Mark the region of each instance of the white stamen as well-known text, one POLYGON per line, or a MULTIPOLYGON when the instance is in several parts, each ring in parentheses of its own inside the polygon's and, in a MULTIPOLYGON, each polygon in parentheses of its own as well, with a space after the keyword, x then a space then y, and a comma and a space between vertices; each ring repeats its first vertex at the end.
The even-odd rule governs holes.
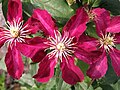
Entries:
POLYGON ((66 36, 70 34, 66 32, 65 31, 63 38, 62 35, 61 36, 60 32, 55 31, 54 33, 55 35, 55 39, 54 37, 50 37, 47 39, 51 42, 44 42, 44 44, 46 44, 50 46, 48 49, 49 49, 52 51, 48 54, 50 58, 51 57, 55 56, 55 57, 60 59, 62 63, 62 58, 65 57, 63 58, 68 59, 68 55, 69 56, 73 55, 71 54, 75 52, 74 51, 73 49, 75 48, 76 43, 73 43, 73 38, 75 37, 73 37, 66 36))
POLYGON ((98 48, 104 47, 106 51, 107 50, 108 51, 114 47, 115 46, 114 42, 115 42, 114 36, 116 35, 111 35, 111 33, 110 33, 103 35, 102 33, 102 38, 99 39, 100 47, 98 48))
POLYGON ((13 22, 6 21, 8 22, 6 24, 7 28, 4 28, 3 33, 4 31, 4 35, 1 39, 0 37, 0 40, 5 39, 7 39, 5 43, 12 44, 13 42, 16 46, 16 42, 25 42, 25 40, 24 39, 29 32, 29 30, 25 30, 25 28, 29 25, 25 25, 23 28, 23 21, 19 21, 22 19, 19 18, 17 22, 14 18, 13 22))

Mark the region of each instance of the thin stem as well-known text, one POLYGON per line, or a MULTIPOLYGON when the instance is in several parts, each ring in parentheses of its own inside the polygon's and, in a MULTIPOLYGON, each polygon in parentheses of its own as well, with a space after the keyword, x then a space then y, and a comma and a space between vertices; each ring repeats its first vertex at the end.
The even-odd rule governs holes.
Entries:
POLYGON ((91 4, 90 3, 90 0, 88 0, 87 5, 91 4))
POLYGON ((56 90, 61 90, 61 89, 63 82, 63 81, 61 77, 60 64, 58 64, 58 67, 57 65, 55 74, 56 78, 56 84, 57 82, 56 86, 56 90))
POLYGON ((60 78, 58 84, 57 82, 56 90, 63 90, 61 89, 62 87, 63 82, 62 78, 60 78))
POLYGON ((93 83, 95 79, 92 79, 90 83, 89 82, 88 87, 89 88, 91 84, 92 86, 92 82, 93 83))

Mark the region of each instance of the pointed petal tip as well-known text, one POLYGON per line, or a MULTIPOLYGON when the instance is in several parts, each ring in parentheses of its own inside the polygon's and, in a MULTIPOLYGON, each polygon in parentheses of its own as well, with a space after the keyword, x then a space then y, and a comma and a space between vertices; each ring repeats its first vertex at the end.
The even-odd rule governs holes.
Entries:
POLYGON ((85 10, 83 9, 85 8, 79 7, 81 8, 77 9, 76 14, 72 16, 68 22, 66 24, 63 29, 63 34, 65 32, 69 32, 71 36, 73 36, 77 38, 79 38, 80 35, 85 31, 87 27, 86 28, 86 24, 89 20, 88 16, 85 10))
POLYGON ((95 15, 94 21, 96 26, 96 30, 97 34, 101 37, 101 34, 105 34, 106 33, 106 29, 108 26, 110 22, 110 17, 111 19, 110 14, 111 13, 107 10, 103 8, 95 8, 97 9, 93 9, 92 11, 95 15))
POLYGON ((20 0, 8 0, 8 6, 7 19, 9 22, 13 22, 14 19, 17 21, 22 19, 22 4, 20 0))
POLYGON ((60 68, 61 66, 62 76, 63 80, 67 83, 71 85, 74 85, 78 82, 82 82, 84 79, 84 75, 80 69, 81 68, 77 67, 74 63, 74 59, 71 57, 69 57, 68 62, 68 64, 64 58, 62 63, 61 61, 60 68))
POLYGON ((56 58, 52 57, 54 58, 49 59, 47 55, 41 62, 40 61, 39 68, 37 74, 32 77, 35 78, 38 82, 42 82, 43 83, 47 82, 52 78, 54 74, 54 70, 56 63, 56 58))
POLYGON ((107 29, 106 30, 107 32, 114 33, 120 33, 120 16, 115 16, 113 17, 112 17, 109 25, 107 29))
POLYGON ((38 78, 39 76, 37 74, 32 77, 38 82, 42 83, 46 83, 52 78, 38 78))
POLYGON ((43 31, 45 35, 48 35, 49 37, 49 35, 54 37, 54 31, 57 30, 58 30, 58 29, 52 17, 49 13, 48 11, 40 9, 35 9, 33 12, 33 13, 32 17, 38 20, 39 22, 39 29, 43 31))

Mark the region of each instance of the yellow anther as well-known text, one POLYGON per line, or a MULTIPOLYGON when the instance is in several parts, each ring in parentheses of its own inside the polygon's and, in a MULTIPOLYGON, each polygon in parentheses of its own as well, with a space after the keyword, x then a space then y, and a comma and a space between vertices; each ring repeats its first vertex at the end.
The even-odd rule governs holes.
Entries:
POLYGON ((111 36, 110 32, 109 34, 107 34, 101 38, 100 37, 99 41, 101 45, 100 47, 105 46, 103 47, 107 50, 109 50, 109 48, 115 46, 114 41, 115 43, 114 35, 111 36))
POLYGON ((13 38, 14 37, 15 38, 19 36, 19 32, 18 28, 14 27, 11 27, 10 30, 10 32, 13 38))
POLYGON ((64 43, 58 43, 57 45, 57 49, 61 51, 62 51, 66 48, 65 47, 64 43))

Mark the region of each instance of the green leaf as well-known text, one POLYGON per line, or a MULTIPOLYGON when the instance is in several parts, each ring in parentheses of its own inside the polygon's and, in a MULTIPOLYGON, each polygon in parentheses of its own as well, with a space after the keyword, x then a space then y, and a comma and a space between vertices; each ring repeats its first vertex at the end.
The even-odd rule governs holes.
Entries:
POLYGON ((92 79, 87 76, 86 77, 85 75, 84 80, 87 84, 92 84, 93 83, 92 79))
POLYGON ((94 23, 92 22, 91 22, 87 24, 87 30, 86 31, 87 35, 88 35, 95 38, 99 38, 96 32, 94 23))
POLYGON ((81 60, 77 60, 77 67, 78 65, 84 74, 85 76, 86 74, 86 72, 88 68, 88 65, 82 61, 81 60))
POLYGON ((3 57, 0 61, 0 69, 7 71, 7 69, 4 61, 5 57, 3 57))
POLYGON ((34 87, 29 90, 42 90, 42 89, 35 87, 34 87))
POLYGON ((36 7, 43 8, 41 9, 46 9, 58 22, 63 24, 66 23, 67 20, 74 14, 74 10, 70 7, 69 7, 65 1, 66 0, 39 0, 41 1, 37 0, 31 0, 31 3, 36 7))
POLYGON ((116 44, 116 46, 115 44, 116 48, 120 50, 120 44, 116 44))
POLYGON ((120 80, 117 82, 113 85, 112 85, 114 89, 115 90, 120 90, 120 80))
POLYGON ((2 0, 0 0, 0 3, 2 3, 2 0))
POLYGON ((32 87, 33 86, 35 85, 34 80, 30 74, 29 73, 27 74, 23 74, 20 80, 20 81, 21 84, 25 84, 26 86, 26 84, 32 87))
POLYGON ((110 85, 103 85, 101 86, 102 90, 114 90, 114 88, 110 85))
POLYGON ((104 90, 100 87, 99 87, 94 90, 104 90))
POLYGON ((100 4, 101 0, 95 0, 92 6, 93 7, 98 7, 100 4))
POLYGON ((113 15, 120 15, 120 0, 102 0, 101 5, 101 7, 103 7, 107 9, 108 10, 110 10, 113 15))
POLYGON ((3 74, 0 74, 0 90, 5 90, 5 83, 4 85, 5 77, 5 73, 1 73, 3 74))
POLYGON ((82 3, 84 5, 86 4, 90 7, 88 8, 92 8, 100 6, 100 4, 101 0, 83 0, 82 3))
POLYGON ((3 14, 6 20, 7 16, 7 8, 8 0, 2 0, 2 8, 3 14))
POLYGON ((69 6, 75 3, 77 1, 75 0, 66 0, 69 6))
POLYGON ((75 90, 94 90, 92 86, 90 85, 89 87, 88 84, 83 81, 84 82, 79 83, 75 85, 75 90))
POLYGON ((34 8, 35 10, 35 8, 30 2, 30 0, 26 1, 23 1, 22 4, 23 12, 30 17, 32 15, 33 11, 34 8))
POLYGON ((38 69, 38 63, 33 63, 31 64, 30 65, 30 72, 31 76, 35 75, 38 69))
POLYGON ((51 90, 53 87, 54 89, 54 87, 56 84, 56 79, 54 77, 52 78, 51 79, 46 85, 46 89, 45 87, 46 90, 51 90))
POLYGON ((67 84, 68 83, 63 82, 61 89, 62 90, 71 90, 71 85, 67 84))

